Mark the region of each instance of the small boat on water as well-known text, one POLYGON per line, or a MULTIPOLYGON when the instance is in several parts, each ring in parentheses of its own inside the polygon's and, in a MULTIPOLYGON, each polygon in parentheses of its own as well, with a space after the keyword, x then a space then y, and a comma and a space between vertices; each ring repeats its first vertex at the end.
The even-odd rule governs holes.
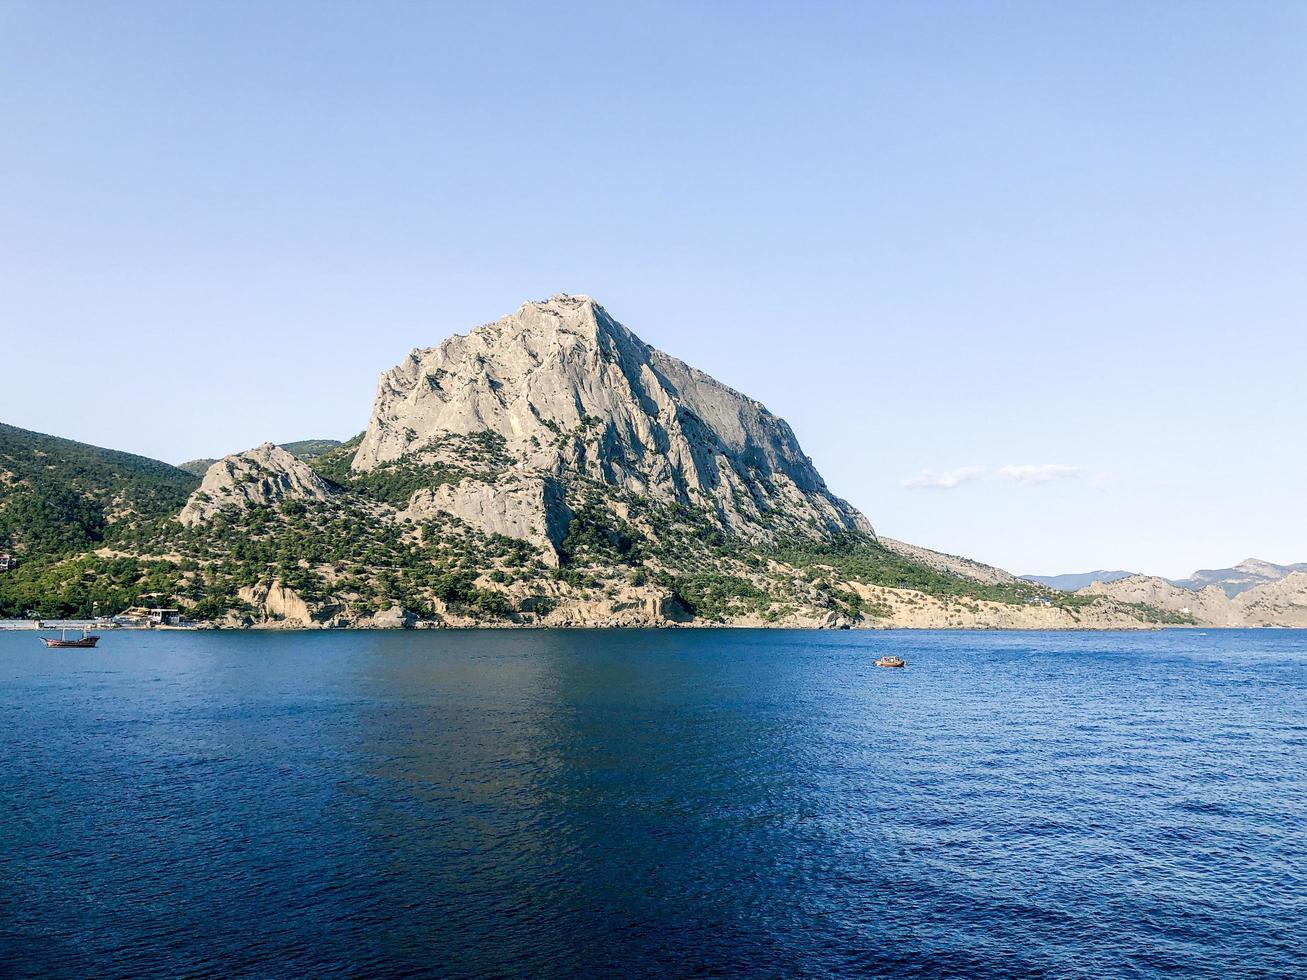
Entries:
POLYGON ((874 662, 874 666, 888 668, 903 668, 907 665, 903 659, 895 656, 882 656, 874 662))
POLYGON ((68 638, 66 630, 61 630, 61 637, 39 637, 47 648, 94 648, 98 642, 100 636, 90 634, 84 627, 81 638, 68 638))

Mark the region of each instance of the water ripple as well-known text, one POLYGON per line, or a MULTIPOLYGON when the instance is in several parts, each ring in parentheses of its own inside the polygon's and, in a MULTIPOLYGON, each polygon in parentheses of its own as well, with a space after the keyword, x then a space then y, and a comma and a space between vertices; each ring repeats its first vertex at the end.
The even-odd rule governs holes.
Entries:
POLYGON ((1290 976, 1307 974, 1307 834, 1307 634, 1287 630, 1111 634, 476 631, 463 633, 108 635, 97 651, 54 657, 25 635, 0 634, 0 736, 0 975, 9 976, 691 976, 1290 976), (878 671, 869 662, 885 652, 906 657, 906 672, 878 671))

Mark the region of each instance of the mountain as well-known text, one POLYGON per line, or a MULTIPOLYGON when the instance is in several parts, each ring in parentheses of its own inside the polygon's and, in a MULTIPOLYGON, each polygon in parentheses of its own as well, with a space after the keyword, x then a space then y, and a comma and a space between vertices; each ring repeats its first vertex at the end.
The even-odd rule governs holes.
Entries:
POLYGON ((1170 581, 1182 588, 1198 590, 1210 585, 1217 585, 1231 598, 1259 585, 1276 582, 1295 572, 1307 572, 1307 563, 1280 565, 1256 559, 1250 558, 1230 568, 1199 570, 1186 579, 1170 581))
POLYGON ((1196 624, 1220 627, 1307 626, 1307 572, 1295 571, 1283 577, 1239 590, 1232 596, 1216 581, 1197 590, 1186 588, 1159 577, 1138 575, 1108 583, 1095 583, 1076 594, 1088 597, 1107 598, 1126 603, 1147 605, 1173 614, 1192 618, 1196 624))
POLYGON ((563 535, 569 522, 557 484, 577 477, 670 504, 707 508, 731 532, 753 540, 773 540, 786 531, 810 537, 839 532, 872 533, 871 524, 849 504, 832 495, 786 423, 757 402, 644 343, 587 296, 555 296, 432 348, 414 350, 401 364, 382 375, 369 424, 350 468, 361 475, 402 464, 441 467, 451 475, 436 497, 420 506, 441 509, 476 522, 479 514, 494 513, 493 525, 550 527, 563 535), (517 499, 491 505, 484 498, 485 477, 491 471, 507 470, 519 475, 517 499), (496 441, 489 467, 468 465, 467 444, 472 439, 496 441))
POLYGON ((199 481, 191 474, 159 461, 6 425, 0 423, 0 552, 12 553, 25 562, 41 556, 66 555, 115 540, 143 523, 175 514, 199 481))
POLYGON ((146 507, 104 473, 102 496, 123 504, 122 534, 83 537, 78 548, 0 575, 0 616, 32 608, 46 615, 117 610, 141 600, 183 607, 190 617, 230 626, 674 625, 1124 628, 1193 621, 1190 615, 1131 600, 1055 592, 968 559, 878 537, 864 515, 832 493, 786 423, 758 402, 645 343, 588 297, 555 296, 432 347, 418 348, 380 377, 369 424, 354 440, 262 445, 209 463, 198 487, 192 474, 147 460, 137 463, 170 489, 146 507))
MULTIPOLYGON (((1230 598, 1259 585, 1276 582, 1295 572, 1307 572, 1307 563, 1280 565, 1256 559, 1248 559, 1231 568, 1199 570, 1186 579, 1162 579, 1180 590, 1199 592, 1209 586, 1217 586, 1230 598)), ((1050 576, 1026 575, 1021 579, 1068 592, 1081 591, 1095 583, 1110 583, 1133 577, 1152 578, 1139 573, 1120 570, 1112 571, 1099 570, 1085 573, 1074 573, 1050 576)))
POLYGON ((1233 601, 1241 610, 1244 624, 1251 626, 1267 626, 1271 625, 1307 628, 1307 571, 1297 570, 1280 579, 1249 588, 1238 593, 1233 601))
POLYGON ((1067 573, 1049 576, 1031 575, 1020 576, 1023 580, 1043 585, 1060 591, 1075 592, 1096 582, 1107 583, 1134 576, 1139 573, 1121 570, 1098 570, 1084 573, 1067 573))
POLYGON ((280 447, 299 459, 310 459, 318 457, 340 446, 342 441, 333 439, 307 439, 292 442, 282 443, 280 447))
POLYGON ((1242 625, 1240 613, 1219 588, 1211 587, 1198 592, 1182 588, 1161 577, 1142 575, 1134 575, 1108 582, 1097 581, 1078 591, 1079 595, 1109 597, 1123 602, 1143 604, 1176 614, 1192 616, 1196 622, 1204 625, 1227 626, 1242 625))

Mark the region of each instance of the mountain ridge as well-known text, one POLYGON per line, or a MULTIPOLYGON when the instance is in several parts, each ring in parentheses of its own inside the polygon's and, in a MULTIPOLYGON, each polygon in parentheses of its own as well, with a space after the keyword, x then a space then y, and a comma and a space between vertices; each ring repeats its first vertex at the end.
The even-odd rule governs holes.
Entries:
POLYGON ((1170 580, 1176 586, 1197 591, 1209 585, 1217 585, 1231 598, 1259 585, 1276 582, 1295 572, 1307 572, 1307 563, 1281 565, 1255 558, 1250 558, 1228 568, 1200 569, 1186 579, 1170 580))
POLYGON ((831 491, 787 424, 758 402, 645 343, 589 297, 558 295, 411 354, 380 376, 367 428, 342 444, 262 444, 209 463, 201 480, 168 466, 192 491, 166 513, 153 509, 101 546, 0 574, 0 615, 30 608, 47 615, 118 610, 147 597, 217 626, 299 627, 724 625, 809 627, 1140 628, 1196 622, 1190 614, 1126 598, 1054 592, 977 561, 878 537, 866 517, 831 491))
POLYGON ((1137 575, 1107 583, 1094 583, 1075 594, 1090 597, 1106 597, 1133 604, 1142 604, 1192 618, 1199 625, 1228 628, 1274 626, 1307 627, 1307 571, 1293 571, 1282 577, 1240 590, 1231 596, 1217 583, 1209 583, 1199 590, 1188 589, 1158 576, 1137 575))
POLYGON ((1249 558, 1232 567, 1215 569, 1200 569, 1187 578, 1174 579, 1123 570, 1109 571, 1100 570, 1084 573, 1071 573, 1051 576, 1023 575, 1021 579, 1063 591, 1073 592, 1080 591, 1096 583, 1107 584, 1133 577, 1157 578, 1175 587, 1197 593, 1209 586, 1217 586, 1230 598, 1234 598, 1242 592, 1257 586, 1278 581, 1295 572, 1307 572, 1307 563, 1281 565, 1255 558, 1249 558))
POLYGON ((1124 570, 1099 570, 1081 573, 1066 573, 1054 575, 1021 575, 1022 579, 1062 591, 1075 592, 1096 582, 1106 583, 1133 576, 1141 573, 1124 570))

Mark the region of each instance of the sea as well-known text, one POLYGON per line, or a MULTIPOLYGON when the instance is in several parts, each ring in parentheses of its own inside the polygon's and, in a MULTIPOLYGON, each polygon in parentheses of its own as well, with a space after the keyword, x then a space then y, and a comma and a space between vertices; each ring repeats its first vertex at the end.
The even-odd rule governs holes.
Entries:
POLYGON ((0 977, 705 977, 1299 977, 1307 975, 1307 630, 1246 630, 1064 633, 669 629, 664 631, 106 632, 97 650, 45 650, 32 632, 0 632, 0 977), (880 655, 902 656, 906 669, 875 668, 880 655))

